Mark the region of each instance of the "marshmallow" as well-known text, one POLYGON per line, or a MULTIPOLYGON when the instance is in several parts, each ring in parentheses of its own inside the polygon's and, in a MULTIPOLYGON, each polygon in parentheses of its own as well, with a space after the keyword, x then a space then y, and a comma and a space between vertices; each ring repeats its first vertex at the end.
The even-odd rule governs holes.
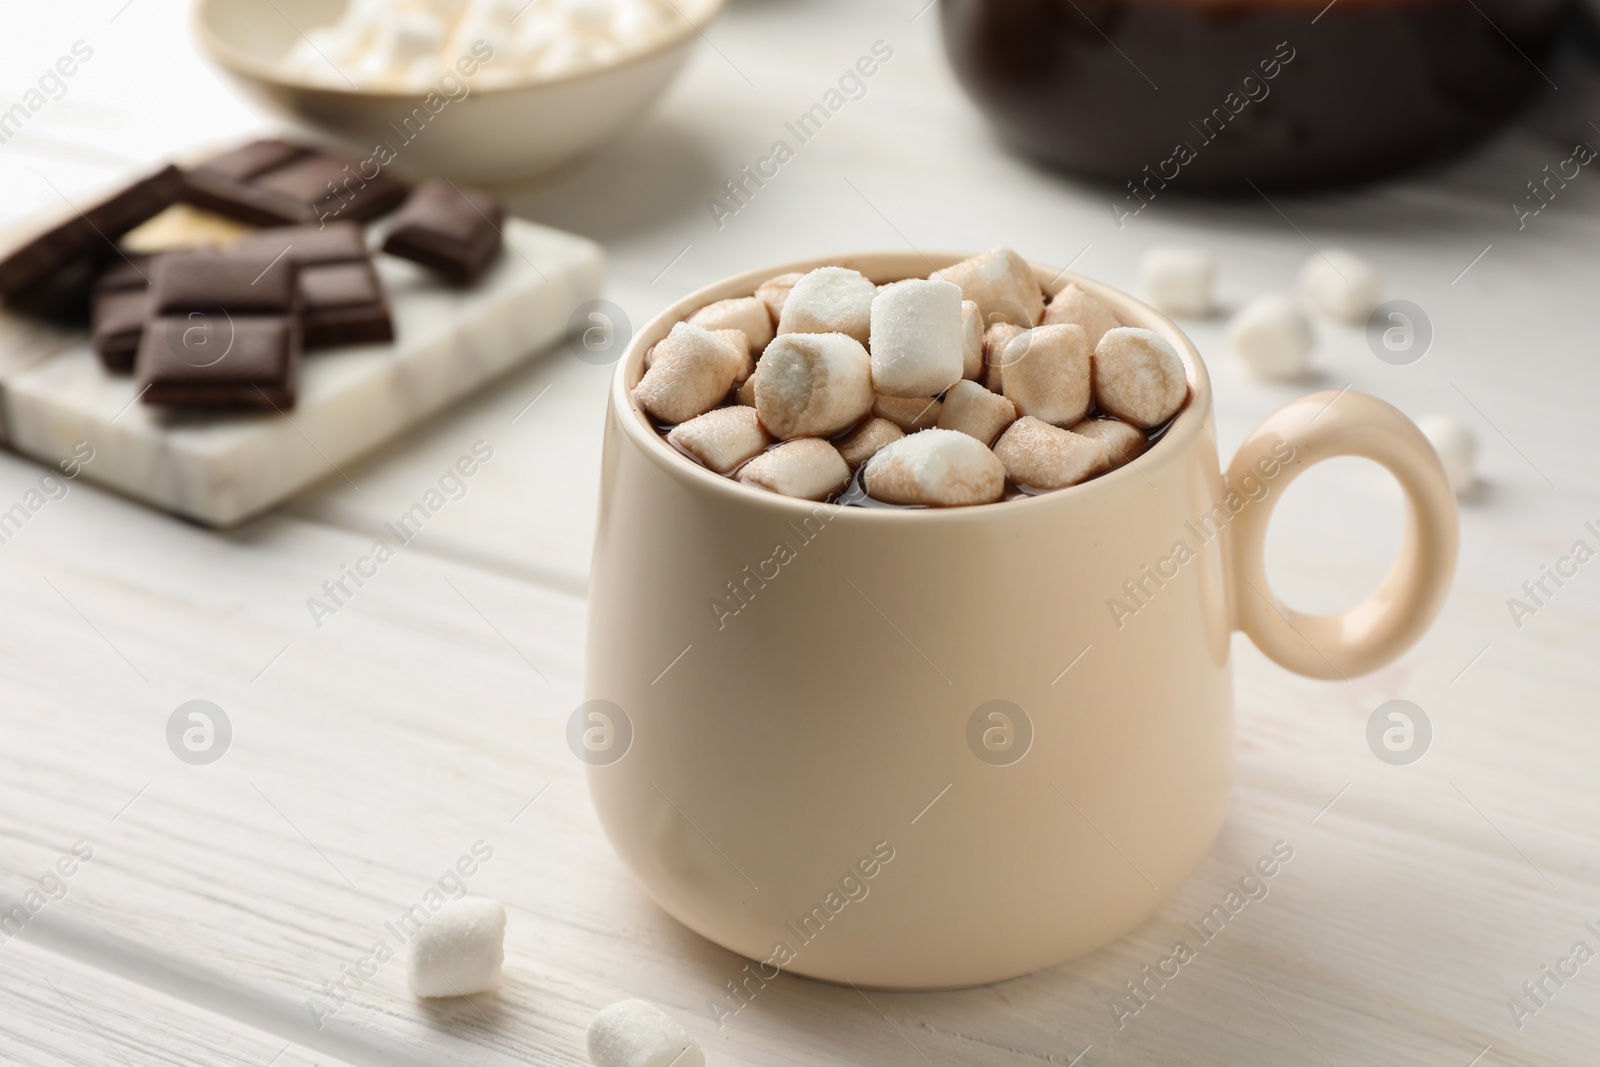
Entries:
POLYGON ((756 362, 755 358, 751 353, 751 347, 747 336, 742 330, 732 329, 716 329, 708 331, 714 336, 740 354, 741 358, 735 373, 734 384, 742 384, 753 374, 756 362))
POLYGON ((877 289, 873 283, 856 271, 841 267, 823 267, 808 273, 795 282, 783 304, 777 331, 778 335, 794 333, 816 334, 843 333, 864 345, 869 341, 871 308, 877 289))
POLYGON ((1161 246, 1150 249, 1142 258, 1139 269, 1142 289, 1152 305, 1165 314, 1177 316, 1206 317, 1213 309, 1213 289, 1217 266, 1216 257, 1202 249, 1177 246, 1161 246))
POLYGON ((975 382, 963 380, 957 383, 947 392, 937 424, 939 428, 960 431, 973 437, 988 446, 1018 417, 1015 404, 1005 397, 991 392, 975 382))
POLYGON ((1077 325, 1083 329, 1091 352, 1106 332, 1121 325, 1115 316, 1103 302, 1088 293, 1075 283, 1070 283, 1052 299, 1044 312, 1043 325, 1077 325))
POLYGON ((712 331, 736 329, 744 333, 752 352, 759 355, 774 336, 774 328, 765 303, 753 297, 717 301, 696 311, 686 321, 712 331))
POLYGON ((714 409, 687 422, 678 424, 668 435, 668 440, 716 473, 725 474, 762 452, 773 440, 762 426, 754 407, 731 406, 714 409))
POLYGON ((788 441, 753 458, 739 470, 738 480, 787 496, 818 501, 825 500, 845 488, 851 477, 851 469, 837 449, 827 441, 813 436, 788 441))
POLYGON ((493 988, 499 980, 503 956, 503 939, 507 917, 500 902, 488 898, 468 896, 446 902, 425 921, 409 943, 407 982, 413 995, 426 998, 466 996, 493 988))
POLYGON ((754 391, 757 410, 765 427, 780 440, 808 436, 831 436, 851 426, 871 409, 874 401, 868 352, 855 340, 839 333, 817 334, 781 333, 769 345, 760 362, 754 391))
POLYGON ((886 445, 904 437, 905 433, 895 424, 887 419, 875 417, 867 420, 836 443, 838 450, 852 470, 859 467, 886 445))
POLYGON ((1168 420, 1181 408, 1187 396, 1188 388, 1184 366, 1172 344, 1159 333, 1146 329, 1121 327, 1107 333, 1093 352, 1094 397, 1101 410, 1140 427, 1151 428, 1168 420))
POLYGON ((980 381, 984 374, 984 348, 983 343, 984 325, 981 313, 975 302, 963 300, 962 308, 963 378, 980 381))
POLYGON ((654 346, 649 368, 632 393, 635 401, 650 414, 662 422, 679 423, 704 413, 723 401, 749 356, 703 328, 679 322, 665 338, 654 346))
POLYGON ((1002 463, 1007 474, 1017 485, 1039 490, 1053 490, 1077 484, 1104 470, 1106 448, 1100 441, 1054 426, 1032 416, 1025 416, 1013 423, 994 446, 994 454, 1002 463))
POLYGON ((910 279, 881 288, 870 305, 870 355, 873 387, 879 395, 911 398, 935 396, 962 378, 965 364, 961 290, 951 282, 910 279))
POLYGON ((941 415, 943 403, 936 398, 898 398, 877 396, 872 407, 872 415, 890 421, 908 434, 935 426, 941 415))
POLYGON ((1002 376, 1005 349, 1014 338, 1024 332, 1024 328, 1006 323, 997 323, 988 327, 983 337, 984 369, 983 385, 991 391, 997 393, 1002 392, 1002 376))
POLYGON ((739 405, 754 408, 756 404, 755 395, 756 376, 753 372, 738 388, 735 397, 735 403, 739 405))
POLYGON ((1325 317, 1352 325, 1363 325, 1380 301, 1381 281, 1375 269, 1365 260, 1346 250, 1329 249, 1308 259, 1300 272, 1299 281, 1302 293, 1315 310, 1325 317))
POLYGON ((937 428, 924 430, 891 443, 877 452, 866 464, 863 481, 869 496, 894 505, 964 506, 1000 501, 1005 489, 1006 468, 986 446, 965 433, 937 428))
POLYGON ((1001 247, 932 273, 930 279, 951 281, 961 287, 963 299, 977 303, 986 322, 1004 321, 1029 329, 1039 323, 1044 310, 1043 293, 1031 268, 1014 250, 1001 247))
POLYGON ((595 1067, 704 1067, 704 1053, 691 1041, 683 1027, 673 1018, 645 1001, 635 999, 615 1003, 598 1012, 587 1028, 586 1041, 588 1058, 595 1067))
POLYGON ((777 276, 764 282, 756 289, 754 297, 762 302, 767 308, 774 329, 781 320, 781 313, 788 296, 794 285, 803 275, 797 272, 792 272, 777 276))
POLYGON ((1419 418, 1417 425, 1433 445, 1444 467, 1448 480, 1458 496, 1468 495, 1476 483, 1476 461, 1479 444, 1476 436, 1469 426, 1451 415, 1437 414, 1419 418))
POLYGON ((1315 342, 1311 321, 1292 298, 1279 294, 1270 294, 1254 299, 1236 314, 1230 324, 1228 333, 1230 346, 1246 368, 1258 377, 1275 381, 1288 381, 1304 375, 1309 367, 1309 355, 1315 342))
POLYGON ((1071 427, 1071 432, 1096 442, 1101 446, 1101 463, 1094 473, 1099 473, 1122 466, 1140 454, 1149 440, 1141 430, 1123 421, 1113 418, 1096 418, 1087 420, 1071 427))
POLYGON ((1064 426, 1081 420, 1089 410, 1091 395, 1091 348, 1082 327, 1065 324, 1042 326, 1023 332, 1012 339, 1003 352, 1001 377, 1004 395, 1014 402, 1019 413, 1064 426))

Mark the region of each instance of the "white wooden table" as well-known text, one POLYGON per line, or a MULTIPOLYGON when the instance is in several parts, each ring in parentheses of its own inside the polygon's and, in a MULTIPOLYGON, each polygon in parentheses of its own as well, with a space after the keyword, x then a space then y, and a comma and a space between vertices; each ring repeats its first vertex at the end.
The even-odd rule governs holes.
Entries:
MULTIPOLYGON (((1142 929, 1084 960, 995 987, 930 995, 864 993, 783 977, 721 1030, 706 1007, 743 963, 673 923, 645 898, 607 848, 562 731, 579 698, 585 589, 607 369, 558 351, 274 515, 227 535, 200 529, 80 483, 0 548, 0 887, 9 906, 80 840, 94 851, 18 937, 0 943, 0 1062, 36 1064, 563 1064, 583 1061, 583 1026, 604 1003, 641 995, 676 1013, 715 1064, 1397 1064, 1442 1067, 1596 1063, 1600 1050, 1600 962, 1588 962, 1517 1025, 1507 1002, 1600 926, 1600 563, 1586 565, 1518 629, 1505 603, 1600 521, 1593 410, 1600 401, 1598 184, 1586 173, 1520 233, 1508 202, 1546 163, 1565 158, 1599 108, 1582 72, 1557 70, 1563 105, 1446 171, 1343 194, 1215 204, 1170 198, 1118 231, 1103 192, 1042 172, 999 151, 948 75, 926 0, 735 2, 653 117, 598 156, 512 198, 518 213, 602 240, 612 257, 611 296, 639 322, 688 289, 766 261, 870 247, 981 248, 1003 243, 1132 288, 1139 254, 1157 241, 1198 241, 1220 252, 1229 304, 1282 285, 1314 246, 1347 245, 1381 266, 1392 292, 1426 308, 1438 336, 1425 360, 1402 368, 1377 361, 1359 332, 1322 329, 1319 386, 1370 390, 1414 414, 1454 412, 1482 436, 1484 486, 1464 510, 1461 572, 1444 616, 1420 647, 1377 675, 1333 685, 1289 676, 1237 639, 1238 781, 1231 818, 1202 870, 1142 929), (391 961, 318 1029, 306 1003, 365 956, 385 926, 480 839, 495 850, 470 887, 504 900, 510 913, 505 980, 496 993, 443 1004, 414 1001, 391 961), (496 460, 338 615, 315 628, 304 603, 478 438, 494 444, 496 460), (1295 852, 1270 889, 1119 1030, 1107 1005, 1280 839, 1295 852), (895 58, 722 229, 705 203, 879 39, 895 58), (1423 706, 1436 732, 1426 758, 1402 768, 1379 761, 1364 740, 1368 715, 1395 697, 1423 706), (189 699, 214 700, 232 719, 232 749, 210 767, 180 763, 165 743, 167 716, 189 699)), ((194 54, 180 2, 88 0, 8 12, 0 44, 2 108, 80 38, 94 57, 0 152, 3 223, 181 147, 262 124, 194 54)), ((1324 610, 1350 603, 1385 571, 1400 532, 1399 495, 1373 467, 1350 460, 1320 469, 1287 495, 1272 536, 1273 579, 1297 607, 1324 610)), ((1224 451, 1276 405, 1309 387, 1251 383, 1227 359, 1219 321, 1192 330, 1214 371, 1224 451)), ((0 507, 21 497, 42 470, 0 453, 0 507)))

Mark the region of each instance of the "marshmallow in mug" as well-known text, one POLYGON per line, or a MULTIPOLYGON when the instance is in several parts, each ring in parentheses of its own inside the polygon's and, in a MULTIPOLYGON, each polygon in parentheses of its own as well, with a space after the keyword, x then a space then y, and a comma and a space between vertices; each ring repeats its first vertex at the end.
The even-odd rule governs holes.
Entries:
POLYGON ((806 500, 916 507, 955 507, 989 503, 1073 486, 1135 460, 1189 398, 1186 371, 1172 343, 1155 331, 1124 326, 1104 302, 1074 282, 1047 301, 1034 273, 1014 250, 999 248, 921 278, 894 280, 880 286, 854 270, 835 265, 769 278, 750 295, 723 299, 698 309, 653 348, 633 397, 683 455, 718 474, 762 490, 806 500), (760 354, 754 369, 738 358, 760 354))

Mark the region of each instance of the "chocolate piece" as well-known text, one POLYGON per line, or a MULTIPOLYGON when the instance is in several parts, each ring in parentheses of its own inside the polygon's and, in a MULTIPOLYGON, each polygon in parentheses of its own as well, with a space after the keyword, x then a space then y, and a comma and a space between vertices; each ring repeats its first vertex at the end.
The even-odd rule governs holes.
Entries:
POLYGON ((185 198, 193 205, 261 226, 326 221, 337 218, 363 222, 389 212, 406 197, 406 185, 381 170, 369 177, 361 173, 363 164, 276 139, 253 142, 202 163, 187 173, 185 198))
POLYGON ((23 242, 0 261, 0 294, 7 298, 16 297, 74 264, 113 252, 115 239, 177 201, 183 187, 183 175, 177 168, 170 165, 131 184, 81 213, 74 209, 70 217, 23 242))
POLYGON ((148 306, 148 277, 154 269, 154 256, 134 256, 118 259, 94 281, 91 298, 91 344, 107 370, 117 374, 131 371, 139 343, 148 306))
POLYGON ((389 303, 369 256, 360 228, 349 222, 333 222, 324 227, 308 226, 279 228, 261 232, 240 243, 234 250, 284 256, 299 267, 298 286, 303 307, 304 345, 307 350, 335 345, 392 341, 394 334, 389 303))
POLYGON ((309 266, 301 269, 297 282, 302 306, 306 348, 391 341, 394 337, 390 307, 375 270, 369 261, 309 266))
POLYGON ((459 187, 441 178, 424 183, 407 201, 394 220, 383 248, 386 253, 413 260, 438 272, 456 285, 465 285, 475 281, 501 251, 503 208, 499 199, 476 189, 459 187))
POLYGON ((138 349, 136 367, 144 401, 148 404, 240 408, 287 407, 293 405, 302 349, 301 308, 296 282, 297 265, 286 257, 232 251, 170 254, 158 261, 148 301, 148 312, 138 349))

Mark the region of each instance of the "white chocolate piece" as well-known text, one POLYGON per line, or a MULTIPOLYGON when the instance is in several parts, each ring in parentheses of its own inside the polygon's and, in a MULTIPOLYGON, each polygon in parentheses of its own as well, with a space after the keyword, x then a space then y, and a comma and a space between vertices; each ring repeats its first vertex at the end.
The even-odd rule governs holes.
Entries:
POLYGON ((678 322, 667 336, 655 345, 650 366, 632 394, 636 402, 654 417, 666 423, 684 422, 722 403, 748 357, 748 352, 741 352, 724 338, 719 338, 703 328, 678 322))
POLYGON ((968 434, 988 447, 1018 416, 1015 404, 1007 398, 991 392, 975 382, 963 380, 950 388, 945 397, 942 410, 937 424, 939 428, 955 430, 968 434))
POLYGON ((795 282, 784 303, 777 330, 778 335, 794 333, 815 334, 842 333, 865 345, 870 337, 871 306, 878 288, 860 273, 843 267, 830 266, 813 270, 795 282))
POLYGON ((961 287, 963 298, 977 303, 986 322, 1005 321, 1028 329, 1039 323, 1044 311, 1044 296, 1037 279, 1025 260, 1012 249, 1000 247, 935 272, 929 277, 933 279, 951 281, 961 287))
POLYGON ((1206 317, 1213 311, 1213 292, 1217 267, 1216 257, 1203 249, 1183 246, 1159 246, 1148 250, 1142 258, 1139 270, 1142 290, 1151 304, 1164 314, 1183 317, 1206 317))
POLYGON ((754 297, 716 301, 694 312, 686 321, 714 332, 722 330, 740 330, 745 334, 750 350, 758 356, 774 336, 774 328, 765 304, 754 297))
POLYGON ((1006 323, 997 323, 988 327, 983 337, 984 369, 983 383, 991 392, 1002 393, 1002 375, 1005 349, 1014 338, 1024 332, 1023 328, 1006 323))
POLYGON ((430 998, 464 996, 489 990, 498 983, 503 959, 503 941, 506 922, 505 910, 498 901, 483 897, 467 896, 447 902, 427 919, 408 943, 407 984, 414 996, 430 998))
POLYGON ((879 288, 870 308, 870 354, 873 388, 879 395, 911 398, 936 396, 962 378, 965 364, 961 290, 951 282, 910 279, 879 288))
POLYGON ((1364 259, 1344 249, 1329 249, 1309 258, 1300 271, 1299 283, 1303 295, 1315 310, 1324 317, 1355 326, 1363 325, 1381 300, 1381 281, 1375 269, 1364 259))
POLYGON ((794 285, 803 275, 797 272, 791 272, 777 276, 762 283, 755 291, 754 298, 760 300, 767 308, 772 326, 776 328, 781 319, 781 313, 788 296, 794 285))
POLYGON ((705 1067, 703 1051, 691 1041, 681 1024, 653 1005, 641 1000, 633 999, 612 1004, 598 1012, 586 1030, 586 1049, 590 1063, 597 1067, 705 1067))
POLYGON ((741 384, 749 378, 754 371, 756 359, 752 352, 747 336, 743 331, 735 329, 717 329, 709 331, 741 355, 741 359, 735 374, 734 383, 741 384))
POLYGON ((854 470, 867 461, 883 447, 905 436, 904 430, 885 418, 872 417, 837 442, 836 446, 848 465, 854 470))
POLYGON ((1156 427, 1171 417, 1183 406, 1188 389, 1184 366, 1174 347, 1165 337, 1153 330, 1124 327, 1108 332, 1094 351, 1093 364, 1094 397, 1101 410, 1142 428, 1156 427))
POLYGON ((1005 396, 1014 402, 1019 414, 1032 416, 1053 424, 1065 426, 1082 420, 1089 409, 1091 398, 1091 347, 1082 328, 1071 324, 1042 326, 1023 332, 1010 341, 1002 356, 1002 383, 1005 396))
POLYGON ((1146 446, 1148 438, 1140 429, 1116 418, 1097 418, 1087 420, 1070 427, 1071 432, 1096 442, 1102 447, 1101 463, 1095 473, 1120 467, 1138 456, 1146 446))
POLYGON ((1075 283, 1070 283, 1051 300, 1044 313, 1043 324, 1048 325, 1076 324, 1084 330, 1091 352, 1106 332, 1121 325, 1115 316, 1104 303, 1084 290, 1075 283))
POLYGON ((965 433, 938 428, 924 430, 887 445, 867 462, 863 480, 869 496, 884 502, 904 505, 961 506, 997 502, 1004 493, 1006 472, 1001 463, 985 445, 965 433))
POLYGON ((1004 466, 1006 472, 1017 485, 1039 490, 1054 490, 1077 484, 1102 471, 1106 450, 1100 442, 1055 426, 1030 416, 1025 416, 1013 423, 994 446, 994 453, 1004 466))
POLYGON ((1309 355, 1316 343, 1311 321, 1295 300, 1283 294, 1270 294, 1253 299, 1233 317, 1228 330, 1229 345, 1246 369, 1256 376, 1271 381, 1289 381, 1305 375, 1310 365, 1309 355))
POLYGON ((970 380, 981 380, 984 375, 984 349, 983 342, 984 326, 981 312, 975 302, 963 300, 962 309, 963 377, 970 380))
POLYGON ((851 478, 851 469, 836 448, 827 441, 813 436, 788 441, 753 458, 739 470, 738 480, 787 496, 817 501, 822 501, 845 488, 851 478))
POLYGON ((1438 454, 1452 488, 1459 497, 1469 494, 1476 482, 1476 462, 1479 446, 1478 439, 1470 426, 1453 416, 1442 414, 1434 414, 1417 419, 1417 425, 1432 444, 1438 454))
POLYGON ((872 408, 874 397, 871 384, 869 355, 859 342, 842 334, 781 334, 769 345, 760 362, 759 373, 755 375, 755 405, 763 423, 774 436, 783 439, 811 436, 828 437, 850 427, 872 408))
POLYGON ((936 398, 898 398, 878 396, 874 401, 871 413, 876 417, 886 419, 907 433, 912 433, 935 426, 942 413, 942 402, 936 398))
POLYGON ((668 434, 668 440, 716 473, 725 474, 762 452, 772 443, 773 439, 761 424, 754 408, 745 406, 730 406, 715 409, 678 425, 668 434))

